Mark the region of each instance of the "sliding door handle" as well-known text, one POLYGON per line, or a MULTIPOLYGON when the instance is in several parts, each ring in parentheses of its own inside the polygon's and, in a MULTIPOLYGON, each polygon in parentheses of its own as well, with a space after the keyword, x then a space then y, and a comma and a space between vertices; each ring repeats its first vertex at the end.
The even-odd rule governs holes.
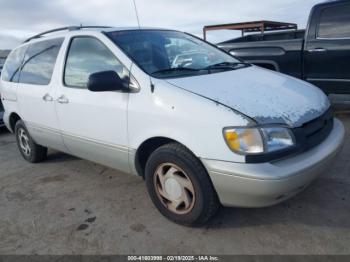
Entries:
POLYGON ((69 102, 69 100, 65 97, 67 96, 61 95, 57 100, 58 103, 63 104, 68 104, 69 102))
POLYGON ((52 102, 53 101, 53 97, 51 96, 47 93, 48 94, 46 94, 41 98, 46 102, 52 102))

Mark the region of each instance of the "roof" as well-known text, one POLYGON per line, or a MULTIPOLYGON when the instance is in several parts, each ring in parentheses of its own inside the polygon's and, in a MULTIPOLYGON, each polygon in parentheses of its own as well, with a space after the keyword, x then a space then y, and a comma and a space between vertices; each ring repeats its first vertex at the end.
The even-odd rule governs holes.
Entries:
POLYGON ((242 36, 246 32, 260 32, 264 33, 265 31, 286 30, 294 29, 298 29, 298 28, 297 24, 293 23, 280 22, 274 21, 263 20, 261 21, 242 22, 240 23, 221 24, 213 25, 208 25, 203 27, 204 40, 206 37, 206 32, 208 31, 219 30, 227 29, 225 30, 238 30, 242 31, 242 36))
POLYGON ((43 36, 48 34, 60 32, 65 31, 74 31, 84 29, 95 29, 110 28, 106 26, 69 26, 67 27, 63 27, 50 30, 40 33, 29 38, 24 41, 24 43, 31 41, 31 40, 43 37, 43 36))
POLYGON ((166 30, 166 29, 147 27, 140 28, 138 27, 119 27, 99 26, 69 26, 67 27, 63 27, 54 29, 40 33, 29 38, 24 41, 24 43, 26 43, 32 40, 44 37, 46 35, 54 33, 63 33, 63 31, 72 31, 87 30, 91 31, 110 32, 116 31, 137 30, 166 30))
POLYGON ((102 31, 107 32, 121 31, 136 30, 172 30, 170 29, 154 27, 139 27, 141 28, 137 27, 111 27, 106 29, 105 29, 102 31))

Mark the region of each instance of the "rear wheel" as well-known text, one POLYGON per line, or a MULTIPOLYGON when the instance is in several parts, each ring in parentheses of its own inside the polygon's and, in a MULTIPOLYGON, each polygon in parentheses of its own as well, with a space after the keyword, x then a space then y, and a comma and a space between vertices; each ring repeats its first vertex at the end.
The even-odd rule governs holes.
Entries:
POLYGON ((199 160, 190 151, 180 144, 175 143, 171 143, 158 148, 150 157, 146 165, 145 177, 148 191, 151 198, 156 207, 164 216, 173 221, 180 224, 190 226, 200 226, 206 223, 216 212, 219 206, 217 195, 213 187, 210 179, 205 169, 199 160))
POLYGON ((23 120, 18 120, 15 126, 15 132, 17 143, 17 145, 21 154, 26 161, 33 163, 37 163, 42 161, 46 159, 47 155, 47 148, 39 145, 34 142, 25 126, 23 120))

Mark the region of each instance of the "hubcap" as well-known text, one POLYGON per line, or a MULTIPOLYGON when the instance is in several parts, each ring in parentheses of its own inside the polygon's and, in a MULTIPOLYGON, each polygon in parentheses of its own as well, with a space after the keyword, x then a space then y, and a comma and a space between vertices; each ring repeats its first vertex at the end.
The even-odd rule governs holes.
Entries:
POLYGON ((154 182, 157 195, 163 205, 169 210, 177 214, 185 214, 190 212, 193 208, 195 201, 195 193, 193 185, 191 181, 185 172, 180 168, 174 164, 166 163, 159 166, 156 171, 154 175, 154 182))
POLYGON ((27 156, 29 156, 31 152, 31 149, 29 143, 29 138, 26 132, 23 128, 20 128, 18 131, 18 138, 20 146, 21 149, 23 153, 27 156))

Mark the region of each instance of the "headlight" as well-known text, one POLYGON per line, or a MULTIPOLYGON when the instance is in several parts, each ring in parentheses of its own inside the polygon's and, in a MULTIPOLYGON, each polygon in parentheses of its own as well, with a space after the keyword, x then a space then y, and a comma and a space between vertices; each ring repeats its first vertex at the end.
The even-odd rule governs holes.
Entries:
POLYGON ((266 128, 261 128, 266 146, 266 152, 272 152, 281 150, 292 146, 295 144, 294 139, 294 137, 289 129, 280 127, 264 127, 266 128))
POLYGON ((224 128, 224 137, 227 144, 231 150, 237 153, 246 155, 268 153, 277 151, 285 149, 295 145, 293 134, 288 128, 280 127, 265 127, 253 128, 248 127, 244 128, 224 128))

